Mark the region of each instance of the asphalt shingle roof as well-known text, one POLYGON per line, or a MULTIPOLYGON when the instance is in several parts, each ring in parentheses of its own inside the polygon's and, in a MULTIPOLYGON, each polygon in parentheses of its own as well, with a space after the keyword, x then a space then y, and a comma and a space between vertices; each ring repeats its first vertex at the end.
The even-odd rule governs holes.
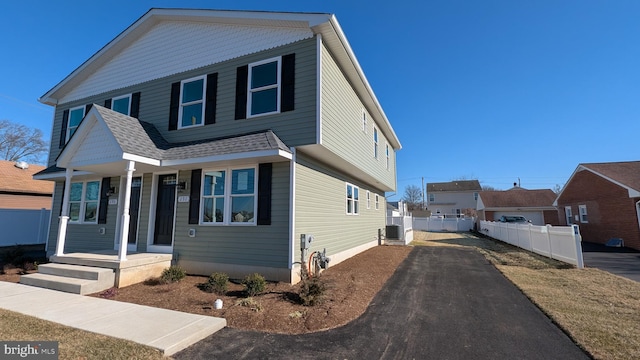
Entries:
POLYGON ((478 180, 460 180, 456 181, 437 183, 427 183, 427 192, 455 191, 478 191, 483 190, 478 180))
POLYGON ((54 184, 53 182, 42 180, 35 180, 31 177, 36 173, 42 171, 46 167, 38 165, 29 164, 28 169, 22 169, 15 166, 16 163, 12 161, 0 160, 0 191, 23 193, 53 194, 54 184))
POLYGON ((483 203, 486 208, 513 207, 520 207, 524 208, 531 207, 552 207, 557 195, 551 189, 542 189, 530 190, 519 188, 515 188, 504 191, 483 191, 479 193, 483 203))
POLYGON ((580 165, 618 182, 637 191, 640 191, 640 161, 632 161, 628 162, 593 163, 584 163, 580 165))

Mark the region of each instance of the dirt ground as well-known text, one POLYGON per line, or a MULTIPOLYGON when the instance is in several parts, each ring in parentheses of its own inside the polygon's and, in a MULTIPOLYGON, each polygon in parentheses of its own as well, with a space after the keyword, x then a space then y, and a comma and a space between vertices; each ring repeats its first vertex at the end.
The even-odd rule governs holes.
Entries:
MULTIPOLYGON (((373 298, 411 250, 411 247, 393 246, 377 246, 353 257, 324 271, 321 276, 328 286, 325 299, 321 304, 313 306, 302 306, 298 301, 299 286, 282 283, 268 283, 266 290, 263 294, 253 297, 253 301, 247 301, 242 292, 242 285, 231 282, 226 294, 222 296, 202 291, 198 286, 206 281, 208 277, 196 276, 188 276, 178 283, 166 284, 143 283, 92 295, 122 301, 192 313, 226 318, 229 327, 241 329, 263 331, 272 333, 299 334, 320 331, 341 326, 359 317, 366 309, 373 298), (223 302, 223 309, 214 309, 214 301, 220 298, 223 302)), ((0 274, 0 281, 19 282, 19 269, 5 269, 5 274, 0 274)))

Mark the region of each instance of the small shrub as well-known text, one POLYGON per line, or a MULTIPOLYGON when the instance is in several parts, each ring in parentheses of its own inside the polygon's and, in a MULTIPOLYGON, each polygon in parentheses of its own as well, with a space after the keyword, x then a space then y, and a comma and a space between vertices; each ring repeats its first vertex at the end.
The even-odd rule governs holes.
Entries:
POLYGON ((289 313, 289 317, 292 318, 302 318, 305 314, 303 312, 297 311, 293 311, 295 312, 289 313))
POLYGON ((173 265, 163 271, 160 277, 161 281, 165 283, 172 283, 177 282, 181 280, 186 277, 186 271, 180 267, 176 265, 173 265))
POLYGON ((244 287, 245 294, 249 297, 255 296, 263 292, 264 292, 266 286, 266 282, 265 278, 261 275, 257 273, 252 274, 248 275, 243 279, 242 283, 244 287))
POLYGON ((20 266, 24 263, 25 259, 25 252, 23 247, 19 245, 15 245, 5 249, 2 255, 1 262, 5 264, 10 264, 16 266, 20 266))
POLYGON ((203 283, 200 287, 203 291, 220 295, 224 295, 227 292, 228 282, 229 279, 227 274, 215 272, 209 276, 207 282, 203 283))
POLYGON ((100 293, 100 297, 108 299, 115 297, 117 294, 117 289, 114 287, 112 287, 100 293))
POLYGON ((307 306, 314 306, 323 302, 327 286, 324 280, 320 276, 310 277, 305 277, 303 276, 300 283, 300 289, 298 294, 302 305, 307 306))
POLYGON ((250 308, 253 311, 257 312, 261 312, 263 309, 261 304, 253 298, 252 297, 248 297, 248 298, 241 299, 236 302, 236 306, 237 305, 250 308))

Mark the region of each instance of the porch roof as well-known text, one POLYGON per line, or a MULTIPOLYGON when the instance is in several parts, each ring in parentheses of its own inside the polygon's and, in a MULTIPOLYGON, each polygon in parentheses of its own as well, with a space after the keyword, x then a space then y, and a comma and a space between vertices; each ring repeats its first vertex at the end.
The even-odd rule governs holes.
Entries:
POLYGON ((188 167, 197 164, 255 158, 261 158, 267 161, 291 159, 291 150, 270 130, 228 137, 186 142, 170 143, 160 133, 154 125, 94 104, 72 137, 56 160, 56 164, 35 174, 35 179, 54 179, 64 177, 65 167, 71 167, 81 172, 107 174, 118 164, 118 174, 124 169, 123 162, 130 160, 156 168, 168 167, 173 168, 188 167), (82 153, 91 152, 96 156, 82 155, 82 153), (96 137, 102 141, 96 142, 96 137))

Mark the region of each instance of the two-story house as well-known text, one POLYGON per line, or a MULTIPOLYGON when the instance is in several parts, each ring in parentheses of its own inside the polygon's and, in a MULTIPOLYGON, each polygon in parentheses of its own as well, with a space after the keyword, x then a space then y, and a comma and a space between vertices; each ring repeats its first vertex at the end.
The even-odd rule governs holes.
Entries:
POLYGON ((315 236, 309 251, 326 249, 332 265, 376 245, 378 230, 385 228, 385 192, 396 190, 396 152, 402 146, 365 76, 334 14, 170 9, 151 9, 41 97, 40 102, 56 107, 48 168, 34 177, 55 182, 53 215, 47 249, 53 261, 70 262, 71 253, 98 254, 117 253, 117 262, 124 265, 139 253, 166 254, 189 273, 207 275, 219 270, 237 278, 256 271, 271 280, 295 282, 299 279, 300 237, 305 234, 315 236))
POLYGON ((432 215, 451 216, 471 215, 475 213, 478 198, 478 194, 482 189, 478 180, 457 180, 457 181, 434 183, 427 183, 426 191, 428 200, 427 205, 432 215))

